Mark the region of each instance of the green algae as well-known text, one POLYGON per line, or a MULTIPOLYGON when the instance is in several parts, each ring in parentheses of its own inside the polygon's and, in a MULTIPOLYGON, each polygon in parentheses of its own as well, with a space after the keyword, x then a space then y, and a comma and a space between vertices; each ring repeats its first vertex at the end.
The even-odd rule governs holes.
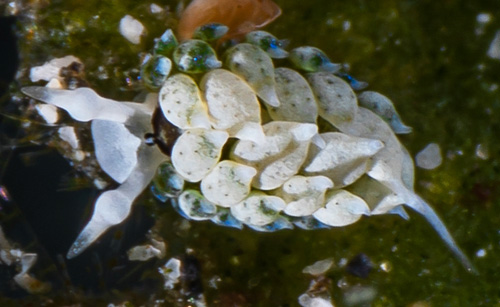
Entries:
MULTIPOLYGON (((364 252, 376 266, 367 279, 351 276, 338 266, 326 274, 332 280, 331 293, 335 306, 343 306, 344 288, 338 286, 340 280, 349 285, 373 286, 378 292, 372 306, 407 306, 417 302, 425 302, 431 306, 492 306, 500 304, 499 280, 500 200, 496 187, 500 181, 500 145, 498 141, 500 102, 498 73, 500 61, 487 58, 486 51, 500 25, 498 16, 484 27, 484 34, 476 35, 478 13, 498 13, 500 4, 490 1, 367 1, 277 1, 284 14, 266 29, 276 37, 291 39, 289 49, 304 45, 315 46, 324 51, 333 62, 349 63, 352 75, 371 84, 368 89, 377 91, 391 98, 403 120, 413 128, 413 133, 399 137, 413 156, 431 141, 440 144, 444 157, 443 165, 432 171, 416 169, 416 191, 437 210, 463 250, 471 257, 479 272, 477 277, 464 270, 425 221, 415 213, 408 222, 393 216, 374 216, 347 227, 330 230, 304 231, 298 229, 267 234, 221 227, 208 222, 187 222, 171 209, 143 199, 137 205, 144 204, 159 222, 156 227, 169 246, 168 257, 174 257, 191 247, 202 265, 202 280, 208 305, 220 305, 231 301, 250 306, 295 306, 299 295, 308 289, 310 278, 301 272, 303 268, 318 260, 333 257, 336 263, 364 252), (479 144, 488 150, 488 156, 477 156, 476 149, 479 144), (215 289, 208 284, 215 276, 221 280, 215 289), (385 272, 378 265, 389 262, 392 270, 385 272), (485 250, 485 257, 475 256, 479 250, 485 250)), ((131 99, 137 94, 138 72, 141 55, 153 47, 153 39, 175 24, 176 1, 155 2, 161 6, 169 6, 170 10, 155 16, 148 12, 148 4, 134 1, 88 1, 52 1, 37 10, 38 20, 19 22, 20 32, 26 39, 19 41, 24 68, 39 65, 50 58, 73 54, 84 61, 88 83, 103 96, 119 100, 131 99), (148 31, 139 45, 132 45, 117 33, 119 21, 126 13, 143 22, 148 31)), ((106 297, 115 302, 128 300, 138 305, 144 302, 130 298, 131 288, 106 297)), ((19 80, 22 86, 31 85, 25 72, 19 80)), ((159 281, 155 293, 167 297, 159 281)), ((97 298, 80 297, 84 306, 97 298)), ((69 302, 58 292, 53 296, 62 302, 69 302)))

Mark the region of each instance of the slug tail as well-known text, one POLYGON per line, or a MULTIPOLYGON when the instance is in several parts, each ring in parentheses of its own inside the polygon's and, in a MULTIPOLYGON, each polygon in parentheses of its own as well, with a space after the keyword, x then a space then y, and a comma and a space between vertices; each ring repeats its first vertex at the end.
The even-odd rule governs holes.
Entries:
POLYGON ((418 195, 414 194, 413 201, 407 205, 425 217, 426 219, 431 225, 442 239, 468 272, 478 275, 478 271, 476 269, 465 254, 459 247, 446 227, 435 211, 421 198, 418 195))

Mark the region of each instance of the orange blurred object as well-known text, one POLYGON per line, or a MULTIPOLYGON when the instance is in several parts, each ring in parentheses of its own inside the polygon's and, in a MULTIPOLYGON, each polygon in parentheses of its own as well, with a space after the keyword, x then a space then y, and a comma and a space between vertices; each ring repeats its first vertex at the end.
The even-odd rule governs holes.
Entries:
POLYGON ((239 38, 250 32, 263 27, 271 22, 281 15, 281 9, 277 4, 270 0, 193 0, 184 11, 181 16, 178 27, 178 38, 183 41, 191 38, 195 29, 203 25, 210 23, 220 23, 229 27, 228 33, 222 38, 223 40, 239 38))

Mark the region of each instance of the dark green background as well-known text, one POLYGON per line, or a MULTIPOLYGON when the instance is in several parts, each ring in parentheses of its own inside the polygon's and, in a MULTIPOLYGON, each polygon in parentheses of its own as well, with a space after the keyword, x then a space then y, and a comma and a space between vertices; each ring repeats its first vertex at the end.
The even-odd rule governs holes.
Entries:
MULTIPOLYGON (((268 234, 219 227, 209 222, 191 222, 188 231, 183 219, 166 206, 158 206, 147 191, 136 206, 145 208, 143 215, 163 219, 157 226, 168 245, 168 258, 181 255, 190 247, 200 263, 202 282, 208 305, 219 305, 231 301, 244 305, 275 306, 295 306, 299 295, 307 290, 311 279, 300 271, 317 260, 333 257, 336 263, 364 252, 376 266, 366 279, 355 277, 336 267, 326 275, 331 281, 331 295, 336 306, 343 306, 345 288, 338 287, 338 282, 373 287, 378 292, 371 306, 408 306, 416 302, 426 302, 430 306, 500 306, 500 205, 498 185, 500 181, 499 157, 500 103, 500 60, 489 59, 486 54, 496 31, 500 29, 500 1, 410 1, 315 1, 275 0, 283 9, 283 15, 265 29, 281 38, 290 38, 291 46, 310 45, 324 50, 334 62, 349 63, 353 76, 370 84, 369 89, 380 92, 392 99, 405 123, 413 128, 413 134, 400 136, 401 141, 413 155, 431 142, 439 143, 443 154, 443 164, 433 171, 416 169, 415 190, 436 209, 455 238, 480 272, 478 276, 467 273, 425 221, 412 211, 410 222, 394 216, 376 216, 364 219, 352 226, 331 230, 312 231, 294 230, 268 234), (481 28, 475 18, 480 13, 491 13, 492 21, 481 28), (478 143, 487 148, 490 157, 481 160, 475 153, 478 143), (391 263, 391 272, 384 272, 378 267, 381 262, 391 263), (210 287, 209 280, 220 277, 217 289, 210 287), (480 249, 487 251, 484 257, 475 256, 480 249), (349 30, 343 29, 346 21, 350 23, 349 30)), ((21 17, 18 22, 21 70, 38 65, 51 58, 74 54, 85 63, 88 81, 101 95, 119 100, 133 99, 138 89, 127 85, 126 76, 135 76, 141 52, 150 50, 154 38, 176 23, 175 9, 178 1, 155 1, 162 6, 170 6, 171 12, 158 18, 148 13, 149 2, 129 0, 110 0, 60 1, 32 1, 23 11, 32 11, 36 19, 21 17), (138 46, 130 45, 117 31, 119 20, 126 14, 130 14, 143 22, 149 32, 138 46), (99 65, 111 77, 106 80, 98 79, 99 65)), ((124 273, 115 280, 96 278, 97 290, 85 285, 82 275, 70 275, 70 286, 60 287, 43 296, 25 296, 19 299, 28 302, 53 300, 57 303, 100 303, 129 301, 135 305, 154 301, 149 294, 170 299, 178 294, 164 293, 156 268, 163 260, 152 264, 141 264, 131 269, 134 279, 126 278, 124 273)), ((14 97, 20 97, 18 87, 30 84, 25 69, 11 91, 14 97)), ((41 267, 38 275, 42 280, 55 274, 41 267)), ((81 211, 80 229, 89 213, 88 209, 81 211)), ((142 239, 142 230, 135 234, 137 245, 142 239)), ((105 265, 117 259, 103 256, 105 265)), ((95 192, 87 197, 89 203, 96 196, 95 192)), ((43 243, 28 245, 36 249, 43 243)), ((31 180, 24 183, 28 191, 31 180)), ((4 158, 3 167, 11 162, 4 158)), ((74 238, 78 229, 70 231, 74 238)))

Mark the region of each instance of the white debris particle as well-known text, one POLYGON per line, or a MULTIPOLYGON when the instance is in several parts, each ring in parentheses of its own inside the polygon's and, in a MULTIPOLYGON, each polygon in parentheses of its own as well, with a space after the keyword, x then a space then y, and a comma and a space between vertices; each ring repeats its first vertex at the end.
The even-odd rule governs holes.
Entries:
POLYGON ((333 258, 329 258, 322 260, 318 261, 311 265, 304 268, 302 272, 302 273, 314 275, 319 275, 323 274, 329 270, 332 267, 333 263, 333 258))
POLYGON ((476 16, 476 21, 481 24, 486 24, 490 22, 491 22, 492 18, 491 14, 487 13, 481 13, 476 16))
POLYGON ((485 249, 481 249, 476 252, 476 257, 481 258, 485 257, 487 253, 485 249))
POLYGON ((392 270, 392 264, 390 262, 386 261, 385 261, 381 263, 379 267, 380 267, 381 270, 388 273, 389 272, 392 270))
POLYGON ((434 143, 430 143, 422 150, 415 156, 416 165, 421 168, 431 170, 436 168, 441 165, 442 161, 442 157, 440 148, 438 144, 434 143))
POLYGON ((190 230, 191 226, 191 224, 189 220, 186 219, 181 221, 177 228, 178 231, 182 232, 186 232, 190 230))
POLYGON ((425 276, 430 274, 432 272, 428 269, 425 268, 421 270, 420 273, 419 272, 417 276, 425 276))
POLYGON ((45 87, 55 89, 63 89, 63 86, 60 80, 56 78, 52 78, 45 86, 45 87))
POLYGON ((482 35, 485 33, 485 29, 487 25, 491 22, 492 18, 491 14, 487 13, 481 13, 476 16, 476 20, 477 24, 475 29, 475 33, 477 36, 482 35))
POLYGON ((230 263, 235 266, 239 266, 240 264, 240 262, 239 257, 235 256, 231 258, 230 259, 230 263))
POLYGON ((70 55, 62 58, 57 58, 45 63, 43 65, 31 68, 30 73, 30 78, 32 82, 37 82, 41 80, 48 81, 54 78, 58 79, 61 82, 62 78, 59 74, 61 68, 68 66, 74 62, 83 63, 77 57, 70 55))
POLYGON ((59 119, 59 117, 56 106, 47 104, 36 104, 35 108, 39 114, 48 124, 52 124, 56 123, 59 119))
POLYGON ((64 141, 68 143, 71 147, 75 149, 79 148, 79 141, 77 136, 76 135, 74 127, 66 126, 58 129, 58 133, 60 138, 64 141))
POLYGON ((341 258, 338 263, 337 266, 341 268, 345 266, 348 263, 348 259, 346 258, 341 258))
POLYGON ((306 307, 333 307, 334 305, 329 300, 319 297, 313 297, 308 294, 305 293, 300 296, 299 295, 298 301, 301 306, 306 307))
POLYGON ((141 35, 142 35, 144 31, 144 27, 141 22, 135 19, 131 16, 129 15, 125 15, 120 21, 119 30, 122 35, 123 36, 129 41, 134 44, 139 44, 141 39, 141 35))
POLYGON ((345 20, 343 23, 343 30, 346 31, 350 30, 351 26, 351 22, 349 20, 345 20))
POLYGON ((463 155, 463 151, 461 150, 451 150, 449 151, 448 151, 446 155, 447 159, 453 160, 454 159, 458 156, 462 156, 463 155))
POLYGON ((161 251, 153 246, 148 244, 149 245, 136 246, 127 251, 128 259, 131 261, 146 261, 154 257, 156 257, 160 258, 161 254, 161 251))
POLYGON ((163 258, 166 254, 166 250, 167 246, 166 246, 165 242, 164 242, 160 240, 156 240, 152 238, 150 240, 153 247, 159 250, 160 252, 160 254, 156 256, 159 258, 163 258))
POLYGON ((23 254, 23 251, 22 251, 18 249, 13 249, 9 251, 11 252, 10 253, 13 257, 17 258, 21 258, 23 254))
POLYGON ((29 274, 29 271, 35 263, 38 255, 34 253, 26 253, 19 249, 11 249, 11 243, 7 240, 0 225, 0 258, 4 264, 9 265, 17 264, 20 265, 20 270, 13 278, 17 285, 30 293, 44 293, 49 291, 51 287, 49 283, 41 282, 29 274))
POLYGON ((95 178, 97 179, 94 179, 93 183, 96 188, 100 190, 105 189, 108 184, 107 182, 99 178, 95 178))
POLYGON ((86 156, 84 151, 80 150, 75 150, 73 154, 73 158, 77 161, 82 161, 85 159, 85 155, 86 156))
POLYGON ((377 291, 374 287, 368 286, 355 286, 344 292, 344 302, 346 306, 370 305, 377 295, 377 291))
POLYGON ((499 29, 496 33, 494 38, 490 45, 489 49, 488 50, 487 55, 491 58, 500 60, 500 31, 499 29))
POLYGON ((223 280, 218 276, 216 275, 212 277, 209 281, 209 286, 214 289, 218 289, 218 284, 223 280))
POLYGON ((484 144, 478 144, 475 149, 475 153, 477 157, 483 160, 487 160, 489 157, 489 152, 487 148, 484 144))
POLYGON ((17 1, 11 1, 6 8, 7 15, 6 16, 12 15, 13 16, 18 15, 19 9, 19 5, 21 5, 15 2, 17 1))
POLYGON ((165 265, 159 268, 159 272, 164 276, 165 282, 164 287, 167 289, 173 289, 175 285, 179 282, 179 278, 181 274, 180 270, 181 266, 181 261, 175 258, 171 258, 165 265))
POLYGON ((341 289, 344 289, 348 287, 349 285, 349 284, 345 278, 342 278, 337 281, 337 287, 341 289))
POLYGON ((97 76, 100 80, 104 80, 109 79, 109 76, 107 72, 105 67, 103 66, 99 66, 97 70, 98 71, 97 76))
POLYGON ((11 255, 5 250, 0 250, 0 263, 3 263, 7 265, 11 265, 14 260, 12 258, 11 260, 11 255))
POLYGON ((27 273, 26 272, 22 272, 14 276, 14 280, 19 286, 25 290, 30 293, 45 293, 49 291, 51 286, 47 283, 41 282, 27 273))
POLYGON ((163 8, 158 5, 154 3, 153 2, 150 6, 150 9, 151 13, 156 14, 162 13, 163 12, 163 8))

